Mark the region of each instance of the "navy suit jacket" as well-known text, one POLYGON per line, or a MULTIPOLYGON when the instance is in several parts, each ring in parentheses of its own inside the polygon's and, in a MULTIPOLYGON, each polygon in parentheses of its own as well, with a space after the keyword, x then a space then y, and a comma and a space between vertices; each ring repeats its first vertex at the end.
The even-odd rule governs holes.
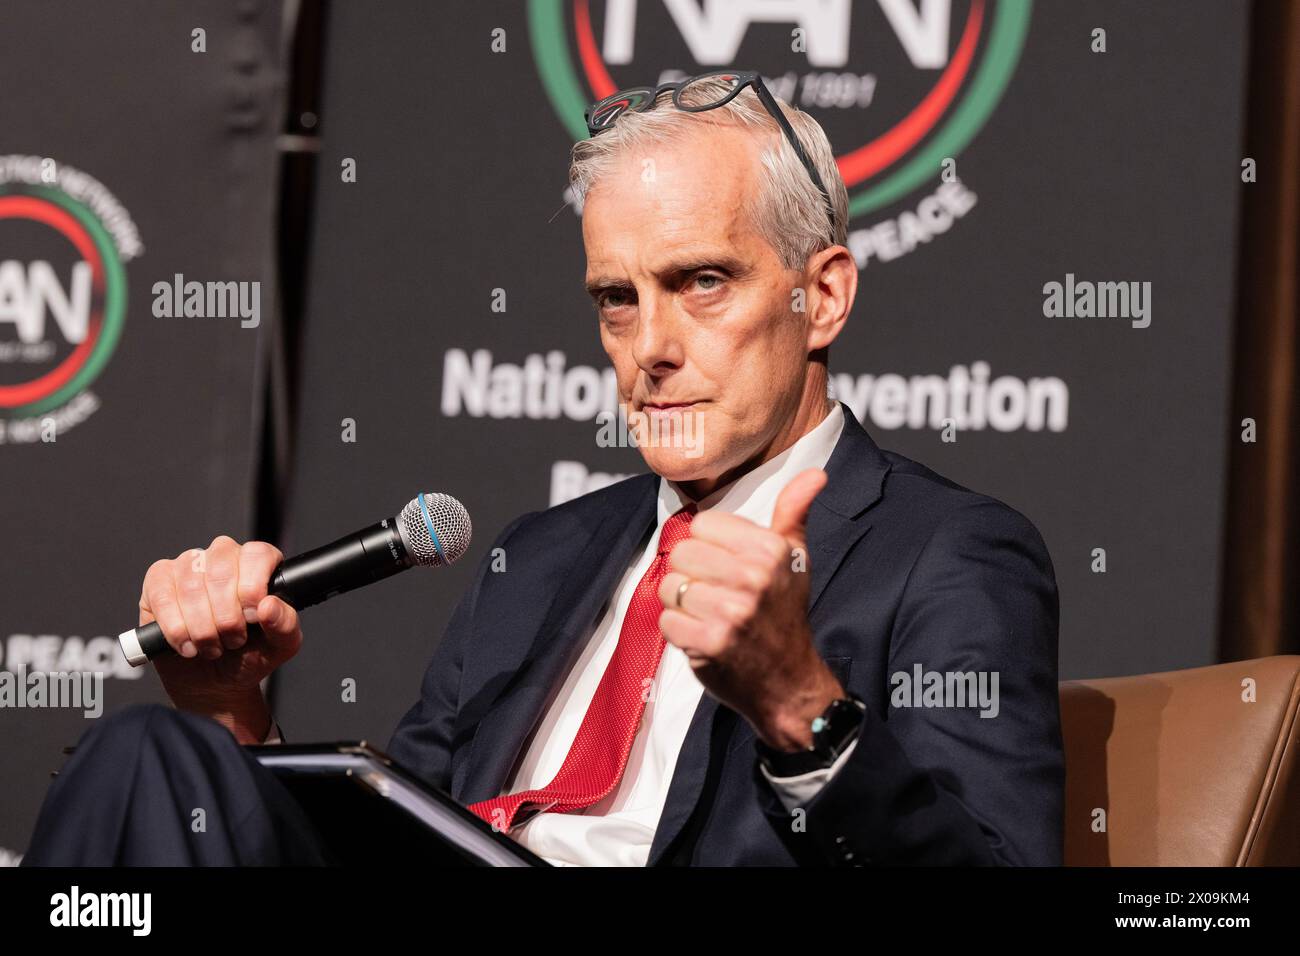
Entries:
MULTIPOLYGON (((845 405, 843 431, 826 467, 830 481, 811 506, 807 527, 811 584, 808 619, 819 652, 846 687, 869 705, 855 750, 823 789, 798 812, 787 811, 758 769, 754 731, 738 714, 704 694, 690 723, 651 848, 649 865, 1060 864, 1062 856, 1063 762, 1057 684, 1058 599, 1053 569, 1041 536, 1025 517, 994 499, 968 491, 907 458, 880 450, 845 405), (977 708, 891 706, 891 674, 925 672, 998 672, 1001 707, 996 717, 981 718, 977 708)), ((392 758, 466 805, 503 793, 521 750, 620 579, 656 525, 657 475, 633 477, 553 508, 517 518, 491 546, 506 549, 506 572, 492 572, 490 551, 458 606, 424 676, 421 698, 402 719, 387 749, 392 758)))

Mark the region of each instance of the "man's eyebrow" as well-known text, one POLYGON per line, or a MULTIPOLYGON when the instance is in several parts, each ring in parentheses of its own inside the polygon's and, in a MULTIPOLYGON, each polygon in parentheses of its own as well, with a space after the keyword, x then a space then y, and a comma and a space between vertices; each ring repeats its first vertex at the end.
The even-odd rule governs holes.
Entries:
POLYGON ((660 276, 678 276, 709 268, 716 269, 733 274, 739 274, 748 270, 744 260, 730 254, 720 253, 715 255, 705 254, 693 254, 688 257, 668 262, 656 272, 660 276))
POLYGON ((627 280, 623 278, 603 276, 598 276, 585 282, 586 291, 593 296, 600 292, 611 289, 628 287, 632 284, 627 280))
MULTIPOLYGON (((715 255, 697 254, 667 262, 655 272, 660 278, 680 276, 708 268, 717 269, 735 275, 746 273, 748 268, 744 261, 738 257, 723 253, 715 255)), ((598 276, 585 281, 586 291, 592 295, 612 289, 629 288, 632 283, 624 277, 598 276)))

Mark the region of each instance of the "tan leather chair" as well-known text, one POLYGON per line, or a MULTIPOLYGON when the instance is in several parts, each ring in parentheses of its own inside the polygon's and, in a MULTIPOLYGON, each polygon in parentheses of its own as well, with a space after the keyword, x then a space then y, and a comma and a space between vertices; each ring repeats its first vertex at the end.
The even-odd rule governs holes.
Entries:
POLYGON ((1061 683, 1060 692, 1067 769, 1065 839, 1065 863, 1076 866, 1300 866, 1300 779, 1297 710, 1300 703, 1300 656, 1282 656, 1165 673, 1061 683), (1253 681, 1254 703, 1245 700, 1250 685, 1253 681))

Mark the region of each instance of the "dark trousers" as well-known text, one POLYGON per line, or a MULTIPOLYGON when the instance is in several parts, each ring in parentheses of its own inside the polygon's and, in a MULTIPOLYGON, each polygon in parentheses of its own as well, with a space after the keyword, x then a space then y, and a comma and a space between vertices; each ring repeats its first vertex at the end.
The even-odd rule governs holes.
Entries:
POLYGON ((325 865, 330 861, 321 839, 291 794, 216 721, 161 705, 137 705, 100 720, 82 738, 69 761, 52 784, 40 812, 32 841, 22 863, 26 866, 144 866, 325 865))

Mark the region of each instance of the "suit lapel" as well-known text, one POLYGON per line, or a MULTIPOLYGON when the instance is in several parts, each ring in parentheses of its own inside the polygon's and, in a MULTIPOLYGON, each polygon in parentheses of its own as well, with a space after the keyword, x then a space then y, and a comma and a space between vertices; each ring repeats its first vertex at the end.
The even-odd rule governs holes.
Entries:
MULTIPOLYGON (((810 509, 807 530, 811 574, 809 604, 810 614, 849 551, 868 531, 871 523, 865 513, 881 496, 890 464, 847 406, 840 402, 844 418, 843 429, 826 467, 829 481, 810 509)), ((659 865, 691 816, 701 797, 711 760, 724 756, 713 752, 713 724, 724 709, 742 731, 749 729, 743 718, 722 706, 706 691, 697 707, 676 764, 666 801, 646 865, 659 865)))
POLYGON ((866 512, 881 498, 885 478, 890 470, 889 462, 862 427, 848 406, 840 402, 845 422, 840 438, 826 466, 828 483, 815 500, 808 517, 807 532, 811 570, 809 614, 814 610, 825 588, 851 549, 870 529, 870 517, 866 512))
POLYGON ((534 727, 552 691, 565 674, 585 637, 656 520, 658 477, 646 474, 631 482, 625 494, 613 496, 604 509, 575 513, 581 529, 565 539, 571 559, 558 568, 556 594, 534 639, 502 644, 496 635, 491 670, 506 680, 482 717, 459 781, 453 781, 453 795, 466 804, 495 796, 503 791, 523 744, 534 727))
POLYGON ((691 817, 703 791, 706 776, 713 758, 713 727, 722 706, 706 691, 702 696, 694 714, 677 760, 664 806, 653 839, 646 866, 659 865, 668 849, 691 817))

